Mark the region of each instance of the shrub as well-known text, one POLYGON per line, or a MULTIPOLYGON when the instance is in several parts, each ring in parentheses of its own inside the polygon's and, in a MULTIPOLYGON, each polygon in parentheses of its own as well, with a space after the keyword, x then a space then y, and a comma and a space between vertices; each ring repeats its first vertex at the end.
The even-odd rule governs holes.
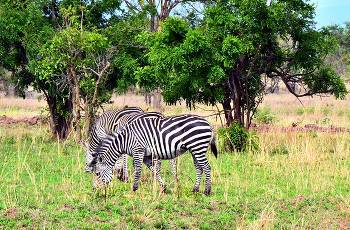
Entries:
POLYGON ((244 127, 238 124, 235 120, 232 125, 223 129, 224 128, 219 128, 218 131, 218 135, 224 140, 222 145, 221 147, 225 151, 231 152, 234 150, 239 151, 239 152, 251 150, 255 151, 258 150, 258 146, 257 141, 258 137, 255 132, 250 133, 245 130, 244 127))

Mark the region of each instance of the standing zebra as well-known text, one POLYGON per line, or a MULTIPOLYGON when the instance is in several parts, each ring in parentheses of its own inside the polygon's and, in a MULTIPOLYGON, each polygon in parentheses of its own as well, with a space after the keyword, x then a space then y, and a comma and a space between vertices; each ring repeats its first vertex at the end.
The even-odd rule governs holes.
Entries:
MULTIPOLYGON (((173 159, 178 156, 189 150, 193 158, 196 171, 196 181, 194 187, 193 192, 198 192, 203 171, 206 178, 206 186, 204 194, 209 195, 211 191, 211 167, 206 157, 206 153, 210 144, 214 154, 217 158, 217 149, 215 143, 215 131, 208 121, 198 116, 188 115, 175 116, 160 118, 140 118, 135 120, 130 124, 119 134, 114 133, 106 138, 96 149, 90 166, 95 168, 96 180, 97 184, 101 187, 107 185, 113 178, 113 174, 112 169, 116 161, 120 158, 122 154, 127 154, 133 157, 135 173, 135 180, 133 188, 134 191, 138 189, 142 162, 151 162, 155 159, 173 159)), ((164 193, 166 190, 166 185, 161 183, 164 193)))

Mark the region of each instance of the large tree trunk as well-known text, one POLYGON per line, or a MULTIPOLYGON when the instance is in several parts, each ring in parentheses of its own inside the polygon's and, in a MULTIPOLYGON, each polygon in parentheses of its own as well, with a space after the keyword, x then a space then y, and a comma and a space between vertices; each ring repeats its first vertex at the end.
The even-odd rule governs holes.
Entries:
POLYGON ((155 16, 151 16, 150 23, 151 23, 150 30, 151 33, 155 31, 155 16))
POLYGON ((150 93, 146 92, 145 93, 145 102, 147 106, 151 106, 152 105, 151 101, 152 103, 152 95, 150 93))
POLYGON ((159 112, 161 112, 161 108, 162 96, 160 91, 159 89, 153 92, 153 110, 159 112))
POLYGON ((85 138, 89 136, 90 132, 90 128, 93 121, 92 117, 92 113, 89 113, 85 112, 85 129, 84 134, 85 138))
POLYGON ((84 138, 87 138, 89 136, 92 124, 93 124, 95 119, 95 115, 94 108, 91 108, 91 107, 86 100, 85 103, 85 109, 84 107, 85 115, 85 123, 84 138))
POLYGON ((237 68, 228 70, 229 81, 231 88, 231 95, 233 103, 234 120, 240 125, 244 126, 245 128, 244 119, 244 109, 243 107, 244 103, 242 102, 243 98, 243 93, 244 89, 242 87, 241 77, 242 77, 244 70, 250 60, 246 57, 240 57, 237 61, 237 68))
POLYGON ((73 102, 73 115, 75 122, 76 140, 79 143, 81 140, 81 124, 80 103, 79 92, 76 92, 80 90, 76 87, 72 90, 73 94, 73 98, 72 96, 73 102))
POLYGON ((54 22, 56 22, 57 18, 56 2, 56 0, 52 0, 51 5, 51 17, 54 22))
POLYGON ((49 107, 50 113, 50 125, 53 139, 56 139, 63 140, 67 139, 71 131, 72 126, 71 121, 71 117, 66 117, 59 113, 58 109, 57 108, 57 101, 62 100, 64 100, 63 104, 63 108, 60 108, 61 112, 63 110, 68 110, 70 113, 72 110, 72 101, 66 98, 60 98, 48 96, 46 98, 49 107))
POLYGON ((245 125, 243 124, 242 113, 242 106, 241 99, 242 93, 241 84, 239 78, 239 72, 232 70, 229 71, 229 76, 231 88, 230 90, 232 90, 231 94, 233 105, 233 110, 234 114, 233 119, 240 125, 245 125))

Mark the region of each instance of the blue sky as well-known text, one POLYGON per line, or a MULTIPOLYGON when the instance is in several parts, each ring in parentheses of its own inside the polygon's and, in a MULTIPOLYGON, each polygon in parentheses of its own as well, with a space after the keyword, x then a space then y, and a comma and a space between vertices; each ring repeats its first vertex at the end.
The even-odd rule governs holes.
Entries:
POLYGON ((316 15, 315 20, 317 23, 316 27, 319 28, 323 26, 325 26, 337 24, 343 25, 343 22, 348 21, 350 21, 350 0, 311 0, 309 2, 311 3, 315 3, 316 7, 316 15))

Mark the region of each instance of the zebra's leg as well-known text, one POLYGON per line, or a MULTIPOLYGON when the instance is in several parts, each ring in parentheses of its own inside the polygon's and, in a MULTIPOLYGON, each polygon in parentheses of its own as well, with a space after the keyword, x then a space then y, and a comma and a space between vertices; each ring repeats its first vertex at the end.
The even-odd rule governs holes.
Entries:
POLYGON ((128 169, 127 154, 123 154, 116 162, 115 167, 117 170, 117 176, 120 181, 127 182, 128 180, 128 169))
POLYGON ((162 193, 166 193, 166 185, 164 181, 162 179, 160 175, 161 161, 162 160, 157 159, 153 159, 152 161, 152 156, 145 156, 143 160, 144 164, 151 170, 153 178, 155 175, 160 184, 162 188, 162 193))
POLYGON ((133 191, 135 191, 137 190, 139 186, 139 182, 142 169, 142 156, 134 154, 133 159, 133 163, 134 169, 135 179, 133 187, 133 191))
POLYGON ((128 156, 127 154, 123 154, 123 181, 126 182, 129 180, 128 173, 128 156))
POLYGON ((205 175, 206 177, 206 187, 204 193, 207 197, 210 194, 211 190, 211 167, 208 161, 206 159, 206 162, 204 166, 202 167, 205 175))
POLYGON ((193 161, 194 159, 194 164, 196 171, 196 179, 194 187, 192 191, 193 192, 198 192, 199 190, 201 180, 203 172, 203 171, 196 158, 192 153, 193 161))
POLYGON ((117 159, 113 168, 113 173, 115 173, 116 171, 117 177, 118 179, 122 181, 123 173, 123 168, 121 167, 123 167, 122 163, 123 165, 122 157, 121 157, 117 159))
MULTIPOLYGON (((206 187, 204 193, 207 197, 210 194, 211 190, 211 167, 205 155, 206 151, 204 151, 201 153, 194 154, 194 158, 196 158, 198 164, 201 169, 204 173, 206 178, 206 187)), ((197 180, 196 178, 196 182, 197 184, 197 180)), ((196 170, 197 172, 197 167, 196 170)))
POLYGON ((169 163, 171 167, 173 175, 174 175, 174 178, 175 182, 178 182, 177 171, 175 159, 169 159, 169 163))

